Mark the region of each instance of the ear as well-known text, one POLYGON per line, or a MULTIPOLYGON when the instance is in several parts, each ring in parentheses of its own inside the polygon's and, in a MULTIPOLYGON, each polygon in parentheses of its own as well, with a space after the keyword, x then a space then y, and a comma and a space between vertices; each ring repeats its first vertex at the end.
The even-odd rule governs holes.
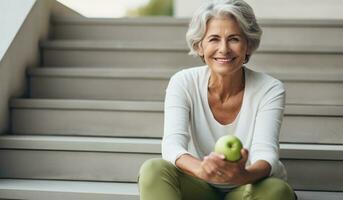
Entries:
POLYGON ((202 46, 202 42, 201 40, 198 44, 198 47, 197 52, 200 57, 203 57, 204 55, 204 51, 202 46))
POLYGON ((252 52, 250 48, 248 47, 246 54, 246 55, 245 59, 244 64, 248 63, 250 59, 251 53, 252 52))

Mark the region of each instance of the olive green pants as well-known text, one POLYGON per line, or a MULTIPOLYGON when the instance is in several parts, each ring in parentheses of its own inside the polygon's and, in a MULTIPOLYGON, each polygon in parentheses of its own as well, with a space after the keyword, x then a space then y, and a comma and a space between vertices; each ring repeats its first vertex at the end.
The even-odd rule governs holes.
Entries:
POLYGON ((220 192, 205 181, 199 179, 186 174, 179 170, 173 164, 161 159, 152 159, 146 161, 141 167, 139 174, 139 182, 140 199, 143 200, 295 200, 295 195, 291 187, 284 181, 277 178, 269 177, 253 184, 244 185, 233 189, 227 193, 220 192))

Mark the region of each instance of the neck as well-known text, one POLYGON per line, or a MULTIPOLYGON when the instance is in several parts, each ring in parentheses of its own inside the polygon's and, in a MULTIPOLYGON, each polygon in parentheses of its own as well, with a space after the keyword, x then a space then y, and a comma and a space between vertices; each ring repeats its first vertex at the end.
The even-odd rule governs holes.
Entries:
POLYGON ((208 92, 212 95, 219 99, 222 103, 226 102, 230 97, 235 95, 242 91, 244 88, 244 72, 242 67, 241 69, 231 74, 227 75, 222 75, 216 74, 212 72, 210 76, 208 88, 208 92))

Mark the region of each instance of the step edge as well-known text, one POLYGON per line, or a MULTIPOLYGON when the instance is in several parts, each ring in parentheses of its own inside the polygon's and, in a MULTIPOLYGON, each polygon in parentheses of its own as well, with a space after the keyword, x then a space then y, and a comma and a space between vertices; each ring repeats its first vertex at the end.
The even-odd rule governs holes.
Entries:
POLYGON ((157 101, 131 101, 97 100, 89 100, 79 99, 81 100, 73 99, 27 99, 15 98, 10 101, 10 107, 13 109, 55 109, 78 110, 118 110, 132 111, 155 112, 159 112, 163 110, 163 102, 157 101))
POLYGON ((62 192, 72 192, 83 193, 106 194, 129 195, 138 195, 138 189, 136 183, 131 183, 109 182, 102 182, 80 181, 74 181, 52 180, 45 180, 11 179, 0 179, 0 190, 18 190, 29 191, 62 192), (126 189, 127 190, 122 191, 119 189, 126 189), (90 184, 94 187, 89 187, 90 184), (62 187, 66 185, 69 187, 62 187))
MULTIPOLYGON (((78 50, 91 51, 95 50, 114 51, 120 50, 121 51, 128 51, 132 50, 145 51, 151 50, 152 51, 180 51, 185 53, 189 50, 185 42, 181 41, 176 43, 161 43, 141 42, 128 42, 108 41, 86 40, 81 41, 79 40, 50 40, 46 41, 41 41, 40 46, 45 50, 78 50)), ((255 52, 258 53, 297 53, 312 54, 310 53, 319 54, 343 54, 343 47, 339 46, 310 46, 306 45, 298 46, 288 46, 263 45, 255 52)))
POLYGON ((40 76, 49 77, 70 77, 93 78, 133 78, 156 79, 168 79, 177 72, 177 69, 145 69, 138 68, 136 69, 132 68, 128 69, 122 68, 80 68, 72 67, 74 68, 51 67, 46 68, 28 68, 27 73, 30 77, 42 77, 40 76))
MULTIPOLYGON (((179 26, 183 26, 187 27, 190 21, 190 17, 181 18, 163 17, 157 17, 129 18, 112 19, 94 18, 82 18, 60 17, 54 17, 51 22, 55 25, 56 24, 93 24, 100 25, 98 24, 113 25, 145 25, 160 25, 162 26, 175 24, 179 26)), ((258 23, 262 26, 281 26, 279 27, 290 26, 318 27, 343 27, 343 20, 337 19, 278 19, 258 18, 258 23)))
MULTIPOLYGON (((83 137, 61 136, 34 136, 0 136, 0 149, 11 150, 21 150, 64 151, 93 152, 104 152, 127 153, 138 153, 157 154, 161 154, 161 149, 162 139, 146 139, 116 138, 94 137, 83 137)), ((293 159, 312 159, 335 160, 343 160, 343 145, 331 144, 320 144, 280 143, 280 150, 281 158, 286 159, 286 158, 293 159)))
POLYGON ((108 152, 137 153, 160 154, 161 139, 129 138, 121 138, 99 137, 86 137, 82 136, 78 137, 74 136, 63 136, 21 135, 17 135, 15 136, 0 136, 0 149, 35 150, 63 151, 70 151, 93 152, 108 152))
MULTIPOLYGON (((10 109, 53 109, 76 110, 103 110, 108 111, 112 110, 146 112, 163 112, 164 108, 164 101, 128 101, 106 100, 91 100, 63 99, 31 99, 15 98, 10 101, 10 109)), ((297 104, 289 103, 285 105, 285 110, 284 114, 288 116, 325 116, 332 117, 343 116, 343 105, 335 105, 313 104, 297 104)))

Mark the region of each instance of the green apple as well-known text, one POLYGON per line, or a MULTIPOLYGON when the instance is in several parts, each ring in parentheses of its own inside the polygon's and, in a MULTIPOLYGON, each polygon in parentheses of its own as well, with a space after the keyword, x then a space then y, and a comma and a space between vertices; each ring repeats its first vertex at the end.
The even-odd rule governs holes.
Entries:
POLYGON ((221 137, 217 140, 217 141, 215 145, 215 152, 224 155, 226 160, 234 162, 239 160, 241 157, 241 150, 243 146, 240 140, 240 139, 233 135, 226 135, 221 137))

